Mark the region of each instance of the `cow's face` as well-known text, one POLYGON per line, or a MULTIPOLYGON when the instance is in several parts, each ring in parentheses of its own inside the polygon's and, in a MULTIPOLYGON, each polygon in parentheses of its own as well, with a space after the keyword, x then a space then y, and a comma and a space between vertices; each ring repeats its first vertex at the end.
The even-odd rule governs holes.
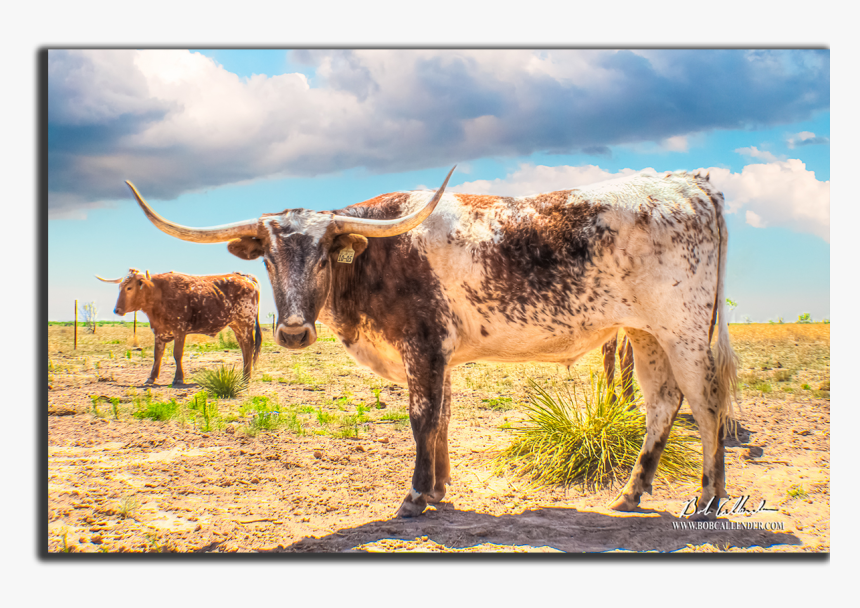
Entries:
POLYGON ((366 237, 356 234, 337 234, 330 213, 309 211, 299 209, 261 218, 259 237, 245 237, 228 243, 228 250, 238 257, 248 260, 262 257, 272 285, 278 313, 278 321, 275 337, 277 343, 286 348, 301 349, 313 344, 317 338, 315 322, 329 295, 333 268, 342 251, 351 249, 353 260, 365 250, 368 242, 366 237))
POLYGON ((167 221, 153 211, 131 183, 126 182, 149 220, 162 231, 179 239, 201 243, 229 242, 228 251, 245 260, 263 257, 274 291, 279 317, 276 339, 281 346, 293 349, 305 348, 316 340, 315 322, 328 297, 332 276, 332 265, 337 263, 340 252, 350 247, 355 258, 367 247, 367 237, 378 238, 402 234, 417 226, 432 213, 442 196, 452 173, 452 168, 442 185, 423 207, 403 217, 388 219, 377 219, 296 209, 277 214, 266 214, 259 218, 206 228, 192 228, 167 221))
POLYGON ((136 274, 132 274, 126 278, 120 283, 119 294, 116 305, 114 309, 114 313, 121 316, 141 309, 144 305, 153 286, 150 280, 142 275, 136 274))

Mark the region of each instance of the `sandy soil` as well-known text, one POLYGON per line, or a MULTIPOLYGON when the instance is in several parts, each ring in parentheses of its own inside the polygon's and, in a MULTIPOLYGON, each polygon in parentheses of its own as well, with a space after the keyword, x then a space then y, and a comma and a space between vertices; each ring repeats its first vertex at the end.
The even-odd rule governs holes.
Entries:
MULTIPOLYGON (((79 336, 79 350, 71 349, 70 328, 49 327, 47 520, 48 552, 542 552, 671 551, 829 552, 829 326, 824 362, 821 348, 808 356, 820 359, 815 365, 793 367, 791 380, 798 389, 743 391, 742 432, 727 445, 727 488, 733 497, 748 495, 747 510, 763 502, 775 510, 719 518, 714 529, 679 529, 690 521, 677 518, 686 501, 697 495, 697 484, 655 480, 653 496, 643 496, 641 512, 620 514, 604 508, 618 488, 589 493, 575 489, 531 489, 522 479, 495 472, 489 457, 511 440, 504 427, 522 418, 518 404, 525 397, 524 377, 560 373, 551 366, 463 366, 455 379, 450 437, 453 483, 444 503, 413 520, 392 517, 410 486, 414 448, 407 422, 385 413, 406 412, 407 390, 383 382, 351 362, 337 343, 326 341, 300 354, 284 353, 267 342, 250 390, 241 399, 219 401, 220 421, 207 433, 189 416, 162 422, 135 418, 151 362, 151 351, 134 351, 125 328, 101 328, 95 336, 79 336), (306 404, 304 435, 284 427, 250 434, 241 404, 253 395, 267 395, 284 409, 306 404), (324 411, 334 417, 351 415, 361 406, 369 409, 353 438, 317 422, 324 411), (93 395, 105 398, 93 406, 93 395)), ((200 350, 186 349, 186 378, 222 362, 240 364, 239 351, 210 349, 213 342, 202 337, 200 350)), ((200 389, 195 385, 173 388, 163 384, 153 388, 154 398, 185 403, 200 389)), ((746 360, 756 362, 746 374, 775 374, 750 351, 746 360)), ((173 379, 172 357, 164 357, 161 383, 173 379)), ((596 356, 582 363, 582 371, 599 364, 596 356)), ((145 350, 152 337, 141 334, 140 343, 145 350)), ((748 335, 739 350, 754 349, 748 335)))

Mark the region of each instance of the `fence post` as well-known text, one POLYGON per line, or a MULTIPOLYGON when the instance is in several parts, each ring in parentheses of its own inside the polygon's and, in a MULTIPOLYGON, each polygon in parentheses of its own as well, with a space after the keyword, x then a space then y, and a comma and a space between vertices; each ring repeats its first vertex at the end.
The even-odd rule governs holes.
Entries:
POLYGON ((79 301, 75 300, 74 326, 74 348, 76 351, 77 345, 77 335, 78 313, 78 302, 79 301))

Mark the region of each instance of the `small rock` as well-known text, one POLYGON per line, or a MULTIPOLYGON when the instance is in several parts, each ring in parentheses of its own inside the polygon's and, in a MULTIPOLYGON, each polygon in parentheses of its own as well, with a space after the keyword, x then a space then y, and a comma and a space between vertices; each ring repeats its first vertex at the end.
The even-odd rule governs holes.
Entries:
POLYGON ((226 427, 225 432, 229 434, 233 434, 235 433, 235 429, 233 425, 231 424, 226 427))
POLYGON ((358 445, 357 447, 356 445, 356 450, 360 452, 366 452, 366 448, 362 445, 358 445))
POLYGON ((100 544, 104 541, 102 541, 102 537, 99 535, 93 535, 95 536, 91 537, 90 542, 94 544, 100 544))
POLYGON ((315 450, 313 454, 315 459, 321 459, 322 457, 322 452, 318 450, 315 450))
POLYGON ((377 440, 380 443, 386 444, 389 443, 389 438, 387 437, 382 437, 377 440))
POLYGON ((199 531, 202 530, 202 526, 199 522, 195 528, 195 531, 199 531))

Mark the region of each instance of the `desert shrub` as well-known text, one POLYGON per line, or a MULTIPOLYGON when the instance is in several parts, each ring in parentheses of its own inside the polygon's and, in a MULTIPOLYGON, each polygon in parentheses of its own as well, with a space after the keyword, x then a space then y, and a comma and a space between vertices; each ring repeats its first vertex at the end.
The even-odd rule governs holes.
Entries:
POLYGON ((768 393, 772 392, 772 387, 767 381, 761 380, 750 386, 751 389, 763 393, 768 393))
POLYGON ((813 322, 810 313, 803 313, 799 315, 797 323, 811 323, 813 322))
POLYGON ((85 327, 89 332, 94 334, 98 325, 97 320, 98 311, 95 301, 92 302, 84 303, 82 307, 83 313, 83 322, 85 327))
MULTIPOLYGON (((528 404, 524 404, 526 418, 521 424, 510 429, 515 435, 514 441, 493 458, 498 472, 508 469, 520 476, 529 478, 535 486, 578 485, 591 489, 624 480, 634 465, 645 436, 645 415, 621 397, 613 401, 602 374, 591 374, 590 386, 578 394, 574 385, 573 392, 566 388, 551 392, 529 379, 530 395, 528 404)), ((674 424, 657 472, 671 478, 687 478, 698 475, 700 456, 692 446, 699 440, 688 432, 687 424, 679 420, 674 424)))
POLYGON ((777 369, 773 375, 773 379, 778 382, 783 382, 787 381, 791 378, 793 374, 793 370, 781 369, 777 369))
POLYGON ((213 370, 203 370, 195 376, 196 382, 210 394, 219 398, 234 398, 244 391, 248 388, 248 384, 243 375, 243 371, 234 366, 228 367, 222 365, 218 368, 213 370))

